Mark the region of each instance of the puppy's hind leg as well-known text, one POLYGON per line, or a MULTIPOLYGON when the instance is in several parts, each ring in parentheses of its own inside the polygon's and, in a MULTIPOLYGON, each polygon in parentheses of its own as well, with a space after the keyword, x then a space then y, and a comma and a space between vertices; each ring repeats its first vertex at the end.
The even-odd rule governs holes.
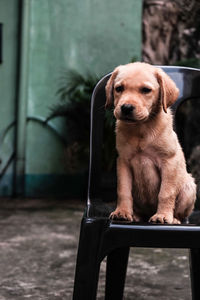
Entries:
POLYGON ((180 221, 182 221, 188 217, 191 213, 194 207, 194 205, 196 198, 196 185, 193 178, 192 178, 190 174, 188 174, 187 182, 183 185, 178 195, 176 202, 174 214, 174 217, 180 221))

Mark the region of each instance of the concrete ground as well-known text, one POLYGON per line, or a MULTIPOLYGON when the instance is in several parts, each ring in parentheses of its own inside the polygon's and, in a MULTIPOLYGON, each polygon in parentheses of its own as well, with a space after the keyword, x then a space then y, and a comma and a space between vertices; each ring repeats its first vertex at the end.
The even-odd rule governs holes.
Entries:
MULTIPOLYGON (((56 202, 48 200, 27 200, 0 199, 0 300, 21 300, 25 299, 38 300, 55 300, 60 299, 64 300, 72 299, 73 283, 80 222, 84 206, 81 202, 62 200, 56 202)), ((124 299, 127 300, 153 300, 157 299, 162 300, 187 300, 191 299, 188 257, 188 251, 177 249, 145 249, 137 248, 131 250, 129 261, 126 284, 124 299)), ((100 279, 97 299, 104 300, 104 280, 106 264, 104 260, 101 266, 100 279)))

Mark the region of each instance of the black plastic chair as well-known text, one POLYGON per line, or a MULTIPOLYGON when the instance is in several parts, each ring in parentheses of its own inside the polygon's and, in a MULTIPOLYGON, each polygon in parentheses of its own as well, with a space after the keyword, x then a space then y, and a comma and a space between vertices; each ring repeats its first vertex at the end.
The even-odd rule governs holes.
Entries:
MULTIPOLYGON (((105 94, 105 85, 111 74, 108 74, 100 80, 93 92, 91 106, 91 129, 90 152, 90 164, 89 175, 88 196, 86 208, 82 221, 81 227, 76 269, 73 300, 89 300, 96 299, 99 272, 101 261, 107 256, 106 284, 105 297, 106 300, 116 300, 123 299, 123 294, 129 251, 129 247, 148 247, 171 248, 190 248, 190 256, 192 295, 192 299, 200 300, 200 228, 199 224, 164 225, 145 223, 131 223, 112 221, 108 218, 110 211, 101 199, 101 158, 103 133, 105 94)), ((180 104, 187 99, 200 99, 200 70, 196 69, 181 67, 162 66, 161 68, 175 81, 180 91, 180 96, 173 108, 175 114, 180 104)))

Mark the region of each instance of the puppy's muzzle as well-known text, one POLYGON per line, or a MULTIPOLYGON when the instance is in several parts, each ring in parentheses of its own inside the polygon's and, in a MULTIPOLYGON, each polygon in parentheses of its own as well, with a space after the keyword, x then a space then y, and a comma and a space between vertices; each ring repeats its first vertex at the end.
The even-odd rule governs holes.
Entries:
POLYGON ((132 116, 132 113, 135 108, 133 105, 129 104, 123 104, 121 107, 121 115, 124 117, 128 117, 132 116))

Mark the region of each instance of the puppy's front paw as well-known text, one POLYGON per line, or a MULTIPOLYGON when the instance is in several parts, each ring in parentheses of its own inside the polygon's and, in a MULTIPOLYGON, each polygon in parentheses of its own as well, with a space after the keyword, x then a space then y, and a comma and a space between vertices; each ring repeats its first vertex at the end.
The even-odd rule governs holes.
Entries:
POLYGON ((155 223, 159 223, 163 224, 167 223, 168 224, 172 224, 174 223, 174 219, 172 214, 168 213, 157 213, 153 215, 149 220, 149 222, 155 223))
POLYGON ((133 220, 133 214, 132 210, 129 210, 121 208, 116 208, 115 211, 114 211, 110 214, 110 218, 114 220, 115 219, 126 220, 132 222, 133 220))
POLYGON ((181 221, 178 219, 174 217, 173 220, 173 224, 181 224, 181 221))

